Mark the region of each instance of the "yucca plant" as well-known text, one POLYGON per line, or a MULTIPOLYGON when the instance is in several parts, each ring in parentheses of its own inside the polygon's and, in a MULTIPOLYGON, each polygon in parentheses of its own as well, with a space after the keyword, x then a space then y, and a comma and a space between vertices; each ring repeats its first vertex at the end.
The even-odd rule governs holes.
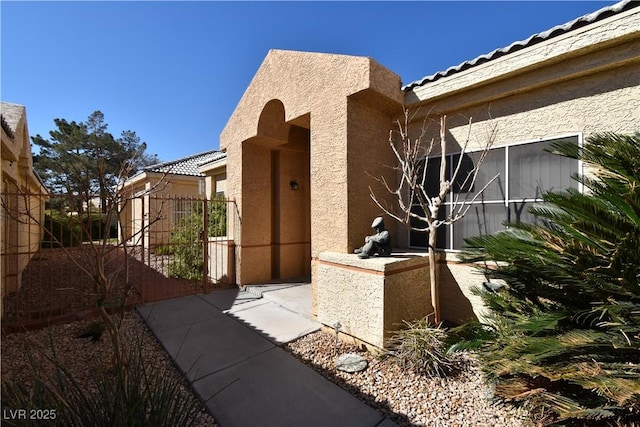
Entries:
POLYGON ((526 401, 539 411, 553 414, 555 422, 571 425, 624 424, 640 419, 640 134, 622 135, 608 133, 591 136, 583 147, 567 144, 556 144, 552 149, 558 154, 582 160, 587 174, 574 177, 584 185, 584 193, 572 190, 544 195, 544 202, 531 210, 539 219, 538 224, 511 224, 507 230, 493 235, 467 239, 468 248, 462 259, 466 262, 495 261, 496 268, 484 271, 491 278, 504 280, 507 285, 496 292, 479 291, 490 311, 491 334, 482 338, 479 348, 488 376, 496 381, 496 394, 510 399, 526 401))

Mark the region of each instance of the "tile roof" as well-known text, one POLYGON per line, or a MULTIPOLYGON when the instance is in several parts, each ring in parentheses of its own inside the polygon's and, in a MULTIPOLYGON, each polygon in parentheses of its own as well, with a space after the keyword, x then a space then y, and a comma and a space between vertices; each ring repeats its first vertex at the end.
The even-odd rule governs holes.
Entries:
POLYGON ((205 152, 181 158, 176 160, 156 164, 144 168, 144 172, 168 173, 180 175, 197 176, 205 176, 197 169, 202 165, 226 157, 226 152, 215 150, 205 152))
POLYGON ((465 70, 522 49, 569 32, 587 25, 604 19, 608 17, 636 7, 640 6, 640 1, 624 0, 613 5, 602 8, 592 13, 584 15, 567 23, 556 26, 546 31, 535 34, 522 41, 517 41, 506 47, 501 48, 484 55, 479 56, 474 59, 466 61, 458 65, 436 73, 417 81, 412 82, 402 88, 407 91, 412 89, 465 70))
POLYGON ((18 124, 21 118, 25 113, 25 107, 21 105, 5 102, 0 102, 0 114, 2 127, 5 131, 9 137, 13 139, 16 131, 17 131, 18 124))

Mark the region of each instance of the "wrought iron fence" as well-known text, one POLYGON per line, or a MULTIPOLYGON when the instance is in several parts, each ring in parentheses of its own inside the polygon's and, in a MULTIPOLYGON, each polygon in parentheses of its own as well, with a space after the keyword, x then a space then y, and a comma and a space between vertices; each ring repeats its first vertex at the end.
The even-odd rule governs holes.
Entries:
POLYGON ((88 316, 99 306, 114 308, 198 293, 206 293, 217 287, 235 284, 235 253, 234 236, 238 236, 240 223, 235 202, 227 199, 142 194, 121 199, 116 207, 85 206, 81 212, 68 208, 79 204, 65 202, 45 194, 2 193, 2 271, 2 308, 3 330, 7 331, 88 316))

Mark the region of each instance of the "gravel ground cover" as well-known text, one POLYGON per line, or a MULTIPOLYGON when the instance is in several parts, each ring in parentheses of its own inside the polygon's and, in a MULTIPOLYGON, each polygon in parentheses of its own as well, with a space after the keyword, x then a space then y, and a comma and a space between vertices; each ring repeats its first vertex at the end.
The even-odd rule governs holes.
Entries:
MULTIPOLYGON (((35 359, 38 366, 43 359, 40 354, 52 355, 52 347, 61 364, 71 372, 76 381, 85 386, 88 391, 93 389, 93 373, 111 365, 112 345, 106 332, 97 342, 87 338, 76 337, 86 331, 91 321, 87 320, 70 323, 30 332, 12 334, 2 337, 2 380, 12 379, 27 385, 34 373, 24 349, 35 359)), ((150 364, 167 369, 168 374, 180 379, 183 383, 179 392, 196 399, 188 385, 183 379, 171 360, 141 319, 135 312, 129 312, 124 315, 123 334, 130 339, 141 336, 143 357, 150 364)), ((196 425, 200 427, 216 426, 212 417, 204 410, 199 414, 196 425)), ((41 368, 52 374, 53 365, 44 361, 41 368)), ((38 408, 42 409, 57 409, 55 408, 38 408)))
POLYGON ((470 356, 466 356, 466 368, 454 378, 429 378, 411 371, 400 368, 388 359, 381 359, 352 345, 336 340, 334 335, 320 331, 287 344, 286 349, 327 378, 358 397, 372 407, 377 409, 401 426, 431 426, 435 427, 456 426, 489 426, 522 427, 532 425, 525 410, 508 405, 492 398, 492 388, 485 382, 477 361, 470 356), (369 365, 366 370, 356 373, 341 372, 335 369, 335 361, 338 356, 345 353, 357 353, 367 359, 369 365))
MULTIPOLYGON (((532 425, 525 411, 492 399, 491 387, 485 383, 477 362, 469 356, 467 367, 455 378, 429 378, 411 371, 400 368, 387 359, 381 359, 354 346, 340 341, 336 342, 334 335, 321 331, 306 336, 286 345, 285 349, 332 381, 348 391, 402 426, 489 426, 522 427, 532 425), (337 371, 335 367, 335 359, 343 353, 358 353, 367 359, 369 366, 365 371, 353 374, 337 371)), ((2 379, 12 378, 22 382, 28 382, 32 371, 24 352, 24 344, 37 356, 37 347, 50 353, 51 342, 55 343, 55 350, 58 358, 73 374, 76 379, 91 389, 92 372, 110 365, 111 344, 106 334, 96 343, 89 338, 81 339, 76 337, 86 330, 91 321, 80 321, 41 330, 7 335, 2 338, 2 379)), ((144 358, 150 363, 168 367, 171 375, 181 376, 170 359, 136 313, 130 312, 125 314, 123 328, 127 337, 142 333, 144 358)), ((212 417, 203 410, 199 415, 197 426, 216 426, 212 417)), ((180 391, 196 399, 185 381, 180 391)))

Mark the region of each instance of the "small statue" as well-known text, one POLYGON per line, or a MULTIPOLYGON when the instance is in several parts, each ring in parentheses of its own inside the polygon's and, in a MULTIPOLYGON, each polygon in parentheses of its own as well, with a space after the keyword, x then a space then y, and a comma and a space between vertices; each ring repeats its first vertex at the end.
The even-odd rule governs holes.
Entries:
POLYGON ((378 217, 374 219, 371 227, 376 230, 376 234, 365 237, 365 244, 360 248, 354 250, 354 254, 358 254, 359 258, 364 259, 374 255, 383 256, 389 256, 391 253, 391 242, 390 233, 384 228, 384 222, 382 217, 378 217))

